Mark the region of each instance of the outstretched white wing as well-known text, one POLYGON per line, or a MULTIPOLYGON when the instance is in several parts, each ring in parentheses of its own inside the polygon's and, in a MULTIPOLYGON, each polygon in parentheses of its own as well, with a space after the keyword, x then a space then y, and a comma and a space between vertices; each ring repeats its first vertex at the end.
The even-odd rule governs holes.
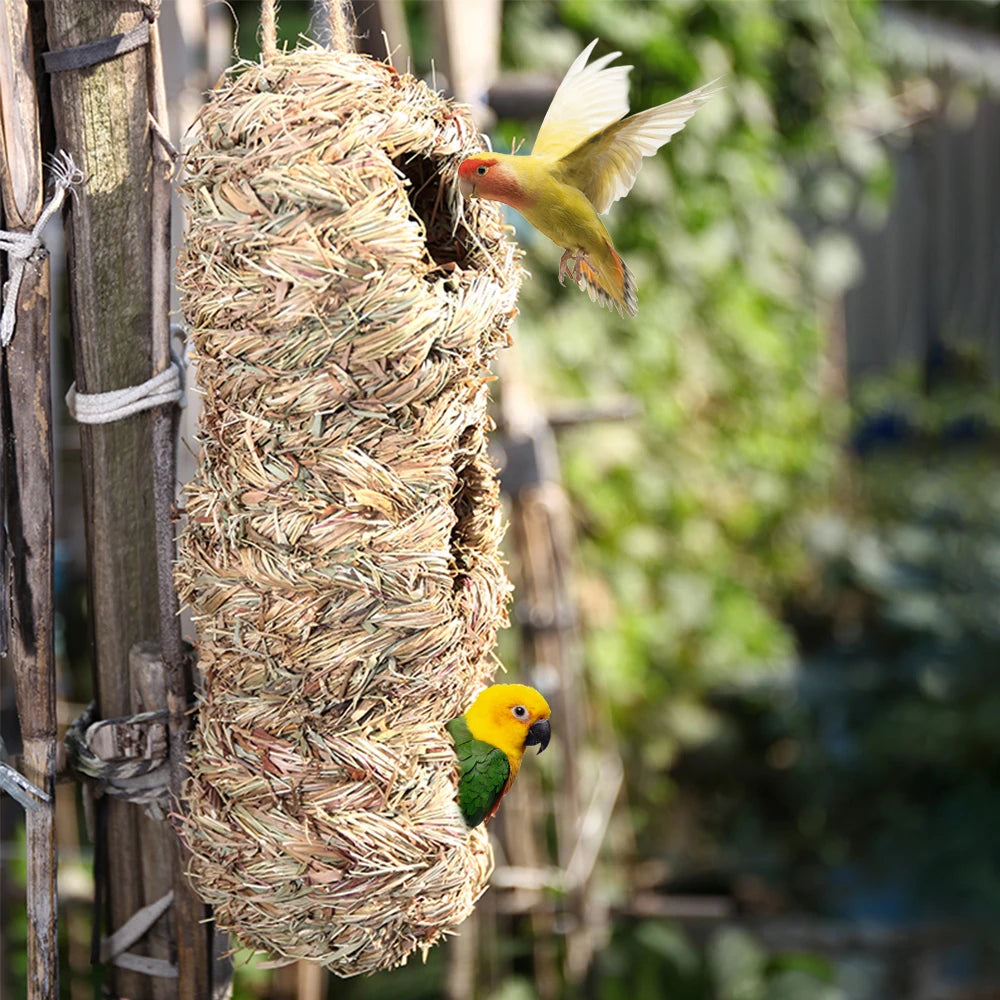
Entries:
POLYGON ((667 104, 655 107, 611 124, 591 136, 583 143, 563 154, 564 180, 580 189, 600 213, 606 212, 615 201, 623 197, 631 190, 640 168, 643 157, 652 155, 682 129, 695 112, 721 88, 714 81, 667 104))
POLYGON ((587 62, 597 42, 596 38, 575 59, 559 86, 547 111, 535 141, 532 154, 543 154, 561 157, 572 151, 590 136, 628 114, 628 76, 631 66, 606 67, 622 53, 613 52, 599 58, 587 66, 587 62))

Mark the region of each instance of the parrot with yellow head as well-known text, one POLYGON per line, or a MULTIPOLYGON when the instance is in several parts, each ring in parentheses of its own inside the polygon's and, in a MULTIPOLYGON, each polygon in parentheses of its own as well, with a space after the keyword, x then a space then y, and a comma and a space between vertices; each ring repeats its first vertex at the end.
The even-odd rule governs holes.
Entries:
POLYGON ((459 185, 464 195, 503 202, 518 211, 534 227, 565 250, 559 265, 560 284, 568 275, 598 303, 634 317, 638 309, 635 279, 614 247, 610 235, 599 217, 633 188, 643 157, 655 154, 718 89, 713 82, 661 106, 628 116, 628 74, 632 66, 608 66, 621 52, 612 52, 588 63, 596 38, 576 57, 559 86, 543 120, 530 156, 518 156, 489 152, 465 159, 458 167, 459 185))
POLYGON ((495 815, 501 801, 518 774, 524 752, 528 746, 539 745, 539 754, 548 746, 550 739, 550 709, 544 697, 531 687, 519 684, 497 684, 482 691, 465 713, 445 724, 455 744, 459 765, 458 803, 467 825, 474 827, 495 815))

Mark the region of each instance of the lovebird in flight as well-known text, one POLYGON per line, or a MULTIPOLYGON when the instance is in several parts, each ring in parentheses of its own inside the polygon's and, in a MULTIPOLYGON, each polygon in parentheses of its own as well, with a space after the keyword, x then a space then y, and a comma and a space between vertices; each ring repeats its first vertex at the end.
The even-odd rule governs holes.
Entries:
POLYGON ((548 746, 550 739, 550 709, 544 697, 531 687, 519 684, 498 684, 483 690, 464 714, 448 722, 446 726, 454 741, 460 766, 458 794, 459 807, 468 826, 473 827, 495 815, 502 799, 518 774, 524 752, 528 746, 539 745, 539 754, 548 746))
POLYGON ((597 302, 633 317, 637 311, 635 279, 615 249, 600 216, 632 189, 644 156, 654 155, 718 89, 714 81, 670 102, 628 117, 628 76, 631 66, 608 66, 621 52, 612 52, 586 64, 597 42, 596 38, 577 56, 559 86, 543 120, 530 156, 519 156, 488 152, 464 160, 457 171, 463 195, 503 202, 518 211, 532 225, 564 250, 559 267, 560 284, 568 275, 597 302))

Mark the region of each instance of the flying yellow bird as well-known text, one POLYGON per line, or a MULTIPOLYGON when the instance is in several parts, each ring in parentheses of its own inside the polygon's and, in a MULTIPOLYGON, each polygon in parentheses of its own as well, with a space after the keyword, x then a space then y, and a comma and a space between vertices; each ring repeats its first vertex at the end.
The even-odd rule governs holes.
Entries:
POLYGON ((632 189, 644 156, 654 155, 718 89, 714 81, 671 102, 627 117, 629 66, 608 66, 621 52, 613 52, 586 64, 596 44, 596 38, 577 56, 557 90, 545 116, 530 156, 485 153, 466 159, 459 165, 458 176, 463 195, 504 202, 519 212, 531 224, 564 250, 559 269, 560 284, 568 274, 595 301, 633 317, 638 310, 634 277, 616 251, 599 216, 632 189))

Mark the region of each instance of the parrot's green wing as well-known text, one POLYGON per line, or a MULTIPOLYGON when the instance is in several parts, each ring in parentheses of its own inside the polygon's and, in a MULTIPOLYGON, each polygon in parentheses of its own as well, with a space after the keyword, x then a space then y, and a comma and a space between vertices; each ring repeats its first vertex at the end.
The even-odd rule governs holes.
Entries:
POLYGON ((500 749, 472 736, 463 716, 450 721, 446 726, 454 741, 460 765, 458 796, 459 806, 468 826, 473 828, 490 816, 506 789, 510 776, 510 763, 505 753, 500 749))

